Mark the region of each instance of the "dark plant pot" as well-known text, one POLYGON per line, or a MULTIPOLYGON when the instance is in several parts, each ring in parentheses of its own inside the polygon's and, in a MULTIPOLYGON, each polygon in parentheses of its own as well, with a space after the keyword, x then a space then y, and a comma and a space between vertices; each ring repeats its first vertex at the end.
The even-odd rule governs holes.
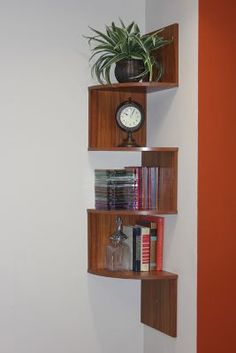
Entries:
POLYGON ((142 60, 132 59, 124 59, 116 63, 114 74, 115 73, 116 80, 121 83, 126 82, 136 82, 140 81, 143 77, 137 78, 133 78, 138 75, 140 75, 143 71, 144 73, 144 65, 142 60))

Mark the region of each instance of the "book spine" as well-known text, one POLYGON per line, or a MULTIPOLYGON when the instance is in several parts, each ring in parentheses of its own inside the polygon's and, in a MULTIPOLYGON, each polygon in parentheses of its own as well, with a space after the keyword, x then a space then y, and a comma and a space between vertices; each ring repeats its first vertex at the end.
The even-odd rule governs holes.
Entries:
POLYGON ((157 197, 156 193, 157 187, 157 182, 156 171, 156 167, 151 167, 151 173, 150 177, 151 181, 150 180, 151 188, 151 194, 150 199, 151 197, 150 208, 152 209, 156 209, 157 207, 157 197))
POLYGON ((150 260, 150 228, 145 227, 141 227, 141 241, 140 248, 141 246, 140 265, 140 271, 149 271, 150 267, 149 268, 150 260))
POLYGON ((137 192, 138 208, 139 210, 142 209, 142 189, 141 172, 141 167, 137 167, 137 192))
POLYGON ((137 271, 136 272, 140 271, 140 267, 141 249, 141 228, 137 226, 134 226, 133 229, 133 271, 137 271))
POLYGON ((155 248, 155 260, 156 266, 154 266, 153 261, 154 258, 150 255, 151 259, 150 261, 151 261, 150 269, 155 269, 159 271, 163 271, 163 256, 164 234, 164 217, 148 216, 143 218, 140 222, 140 224, 147 226, 151 229, 150 234, 150 248, 151 246, 150 253, 152 254, 154 246, 155 248))
POLYGON ((150 237, 150 270, 156 270, 157 265, 156 260, 156 250, 157 238, 156 234, 151 234, 150 237))

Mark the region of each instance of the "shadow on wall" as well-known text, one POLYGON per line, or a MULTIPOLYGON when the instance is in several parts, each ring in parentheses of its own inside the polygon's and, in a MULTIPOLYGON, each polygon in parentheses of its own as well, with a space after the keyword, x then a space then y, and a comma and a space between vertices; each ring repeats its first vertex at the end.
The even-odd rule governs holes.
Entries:
POLYGON ((173 120, 173 111, 171 115, 170 113, 171 109, 174 102, 178 87, 173 89, 154 93, 148 95, 147 106, 148 107, 147 114, 148 139, 148 145, 158 145, 158 134, 162 132, 164 126, 168 125, 167 122, 169 118, 173 120))
POLYGON ((88 273, 87 278, 89 300, 92 319, 94 325, 94 329, 97 335, 97 343, 100 349, 99 352, 106 353, 111 352, 115 353, 132 352, 141 353, 143 349, 142 334, 142 329, 143 325, 140 323, 139 306, 139 301, 140 285, 139 281, 130 281, 99 277, 89 274, 88 273))

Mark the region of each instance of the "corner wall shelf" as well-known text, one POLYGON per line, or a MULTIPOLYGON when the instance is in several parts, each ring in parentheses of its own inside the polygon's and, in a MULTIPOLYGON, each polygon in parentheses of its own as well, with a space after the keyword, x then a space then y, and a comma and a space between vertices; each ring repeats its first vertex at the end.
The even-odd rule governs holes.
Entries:
POLYGON ((135 272, 131 271, 112 272, 105 269, 105 248, 109 241, 108 237, 114 230, 116 216, 122 216, 123 224, 133 225, 147 215, 156 216, 166 214, 177 214, 177 169, 178 147, 146 147, 147 108, 146 103, 147 94, 156 91, 172 89, 178 87, 178 23, 163 28, 161 34, 164 38, 172 40, 171 44, 162 48, 153 55, 162 62, 164 73, 160 82, 115 83, 110 85, 96 85, 88 88, 89 100, 89 136, 88 151, 94 151, 124 152, 124 157, 126 152, 141 152, 141 166, 146 167, 158 167, 159 172, 158 187, 158 209, 150 210, 111 210, 91 209, 87 210, 88 224, 88 273, 95 275, 123 279, 135 279, 141 280, 141 322, 170 336, 176 337, 177 299, 177 275, 166 271, 135 272), (127 135, 118 127, 114 117, 118 106, 131 98, 142 106, 146 120, 140 129, 132 134, 140 147, 127 148, 117 147, 127 135))

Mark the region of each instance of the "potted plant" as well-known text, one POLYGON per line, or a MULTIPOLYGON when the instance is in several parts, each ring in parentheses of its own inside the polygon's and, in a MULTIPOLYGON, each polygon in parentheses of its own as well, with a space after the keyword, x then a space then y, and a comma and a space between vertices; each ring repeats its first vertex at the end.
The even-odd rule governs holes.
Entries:
POLYGON ((101 84, 107 83, 111 83, 110 74, 112 65, 115 64, 115 75, 118 82, 122 82, 139 81, 143 79, 150 81, 153 81, 153 69, 157 68, 158 71, 157 80, 159 80, 162 74, 162 68, 161 63, 156 60, 152 55, 153 51, 158 49, 170 43, 171 41, 165 39, 159 35, 161 30, 155 32, 150 34, 146 34, 142 35, 138 26, 134 21, 127 26, 120 20, 120 26, 117 26, 113 21, 110 26, 106 26, 106 32, 104 33, 93 28, 89 27, 96 35, 90 36, 84 36, 92 47, 92 54, 90 57, 90 61, 95 60, 91 68, 92 76, 96 76, 98 80, 101 84))

